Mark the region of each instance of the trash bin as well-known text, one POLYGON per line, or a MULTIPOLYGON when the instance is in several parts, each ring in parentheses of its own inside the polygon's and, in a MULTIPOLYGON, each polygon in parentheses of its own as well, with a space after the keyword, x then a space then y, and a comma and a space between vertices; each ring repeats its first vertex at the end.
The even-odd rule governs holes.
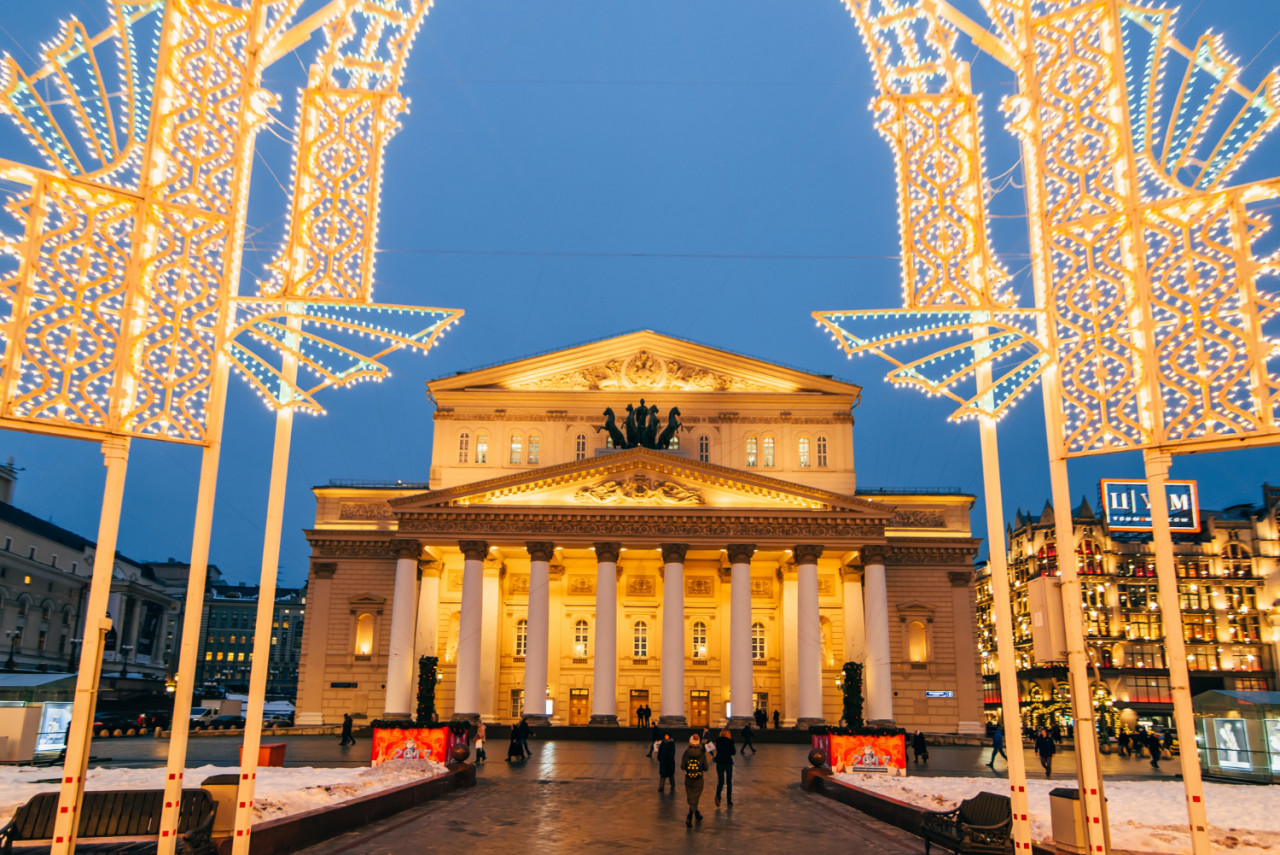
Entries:
MULTIPOLYGON (((273 743, 271 744, 260 744, 258 758, 258 766, 270 766, 283 767, 287 743, 273 743)), ((243 761, 243 746, 240 750, 241 763, 243 761)))
MULTIPOLYGON (((1055 848, 1061 851, 1088 855, 1088 838, 1085 830, 1084 811, 1077 788, 1057 788, 1050 791, 1051 827, 1055 848)), ((1109 822, 1104 798, 1101 821, 1104 827, 1107 851, 1110 851, 1109 822)))
POLYGON ((201 784, 201 788, 209 792, 217 805, 212 832, 215 837, 231 836, 234 830, 238 781, 238 774, 222 774, 206 778, 201 784))

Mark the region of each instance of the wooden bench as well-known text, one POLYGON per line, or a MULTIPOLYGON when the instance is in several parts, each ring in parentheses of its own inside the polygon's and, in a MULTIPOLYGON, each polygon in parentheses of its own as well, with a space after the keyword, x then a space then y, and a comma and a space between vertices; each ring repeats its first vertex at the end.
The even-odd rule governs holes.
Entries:
POLYGON ((986 792, 981 792, 972 798, 964 800, 958 807, 949 811, 927 812, 921 824, 921 834, 925 841, 925 854, 929 854, 931 842, 958 853, 1011 853, 1013 849, 1011 836, 1012 820, 1011 803, 1009 797, 986 792))
MULTIPOLYGON (((76 852, 108 852, 132 855, 156 851, 164 790, 136 790, 132 791, 84 791, 81 808, 76 852), (119 838, 136 838, 126 844, 119 838), (115 842, 105 842, 103 838, 112 838, 115 842)), ((4 855, 9 855, 15 842, 41 842, 45 847, 52 843, 59 793, 38 793, 18 809, 13 818, 0 832, 4 855)), ((209 793, 202 789, 183 789, 179 813, 178 832, 182 839, 178 851, 195 855, 215 855, 211 832, 217 805, 209 793)))

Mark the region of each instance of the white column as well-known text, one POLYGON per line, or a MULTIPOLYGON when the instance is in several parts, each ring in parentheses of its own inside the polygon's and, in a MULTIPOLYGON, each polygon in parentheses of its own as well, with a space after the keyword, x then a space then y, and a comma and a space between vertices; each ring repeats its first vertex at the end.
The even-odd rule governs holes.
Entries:
POLYGON ((481 720, 492 721, 498 714, 497 691, 499 654, 498 639, 500 632, 500 613, 502 576, 506 573, 503 557, 497 552, 492 552, 491 557, 483 563, 483 591, 481 659, 478 694, 481 720))
POLYGON ((824 720, 822 700, 821 671, 821 635, 817 570, 817 562, 823 551, 822 545, 797 545, 794 549, 798 581, 797 600, 798 692, 797 727, 802 728, 822 724, 824 720))
POLYGON ((755 544, 729 544, 727 551, 730 567, 730 706, 729 727, 738 728, 752 721, 754 707, 752 701, 753 677, 753 665, 751 631, 751 593, 750 562, 755 550, 755 544))
POLYGON ((524 676, 524 712, 532 726, 544 726, 549 724, 546 708, 548 664, 549 607, 550 601, 549 578, 550 562, 554 555, 554 544, 550 542, 530 542, 525 545, 531 558, 528 603, 527 645, 524 676))
POLYGON ((595 544, 597 567, 596 602, 593 641, 592 715, 589 723, 594 726, 618 726, 617 706, 617 563, 621 549, 620 542, 600 542, 595 544))
POLYGON ((796 566, 789 557, 780 563, 779 576, 781 584, 781 634, 782 696, 779 703, 781 714, 780 723, 790 727, 796 723, 798 706, 798 685, 797 578, 796 566))
POLYGON ((863 587, 863 572, 860 566, 846 565, 841 567, 840 572, 843 585, 844 634, 844 661, 862 663, 865 659, 865 637, 863 587))
POLYGON ((440 577, 443 567, 442 562, 432 560, 419 562, 419 582, 414 664, 423 656, 437 657, 439 631, 439 589, 440 577))
POLYGON ((893 721, 893 698, 890 665, 890 644, 887 588, 883 550, 867 549, 864 576, 866 644, 865 683, 865 717, 868 723, 893 721))
POLYGON ((457 670, 454 718, 464 718, 474 721, 479 720, 479 680, 480 676, 483 605, 484 562, 488 552, 488 544, 484 541, 460 541, 459 546, 464 556, 463 584, 457 648, 457 670))
POLYGON ((397 559, 393 593, 384 715, 389 719, 409 719, 413 713, 413 654, 417 604, 417 564, 421 549, 418 541, 396 542, 397 559))
POLYGON ((665 726, 686 726, 684 673, 685 655, 683 562, 688 548, 686 544, 661 544, 661 550, 664 563, 663 612, 663 632, 662 641, 660 723, 665 726))

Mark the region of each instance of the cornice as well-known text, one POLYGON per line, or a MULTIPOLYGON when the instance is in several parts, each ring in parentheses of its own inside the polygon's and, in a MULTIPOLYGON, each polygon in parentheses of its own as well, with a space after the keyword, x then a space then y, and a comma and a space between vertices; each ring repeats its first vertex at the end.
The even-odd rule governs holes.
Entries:
POLYGON ((312 555, 319 558, 332 557, 393 559, 397 558, 397 544, 388 537, 377 538, 362 538, 357 535, 344 537, 335 535, 331 532, 322 532, 309 531, 304 532, 312 548, 312 555))
POLYGON ((976 553, 978 540, 966 540, 948 545, 938 544, 901 546, 891 545, 885 557, 885 566, 947 565, 970 564, 976 553))

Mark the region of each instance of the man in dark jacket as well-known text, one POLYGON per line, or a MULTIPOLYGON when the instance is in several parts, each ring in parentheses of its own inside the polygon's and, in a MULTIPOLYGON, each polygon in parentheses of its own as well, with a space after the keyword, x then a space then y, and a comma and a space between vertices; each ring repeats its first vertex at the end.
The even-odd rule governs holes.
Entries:
POLYGON ((348 745, 354 745, 355 741, 353 734, 353 718, 350 713, 345 713, 343 719, 340 745, 344 747, 348 745))
POLYGON ((914 762, 918 765, 921 761, 922 756, 927 764, 928 759, 928 751, 926 738, 922 732, 918 730, 912 735, 912 750, 914 757, 914 762))
POLYGON ((1148 733, 1148 742, 1147 746, 1151 756, 1150 764, 1153 768, 1158 769, 1162 750, 1162 741, 1160 736, 1153 727, 1148 733))
POLYGON ((732 782, 735 748, 729 729, 722 729, 715 742, 714 760, 717 772, 717 784, 715 800, 716 807, 720 805, 722 791, 727 791, 727 805, 732 808, 732 782))
POLYGON ((992 735, 992 745, 990 761, 987 765, 994 771, 994 762, 997 756, 1002 756, 1005 760, 1007 765, 1008 757, 1005 751, 1004 740, 1004 732, 1002 727, 998 723, 994 729, 992 735))
POLYGON ((648 757, 652 757, 654 750, 655 744, 661 741, 663 734, 661 729, 656 723, 651 728, 649 740, 649 749, 646 756, 648 757))
POLYGON ((669 733, 664 732, 657 749, 657 757, 659 765, 660 784, 658 788, 659 792, 663 792, 663 784, 670 779, 672 793, 675 789, 674 779, 675 767, 675 744, 669 733))
POLYGON ((1034 744, 1034 749, 1046 774, 1046 778, 1051 777, 1052 760, 1056 750, 1053 740, 1048 734, 1045 728, 1041 727, 1037 733, 1034 744))
POLYGON ((522 717, 517 727, 518 738, 520 745, 525 757, 531 757, 532 755, 528 745, 528 740, 533 734, 526 718, 522 717))
POLYGON ((775 730, 780 728, 780 710, 774 710, 773 715, 773 723, 775 730))
POLYGON ((746 722, 741 731, 743 742, 743 754, 745 755, 747 749, 750 748, 753 754, 757 752, 753 742, 754 732, 750 722, 746 722))

